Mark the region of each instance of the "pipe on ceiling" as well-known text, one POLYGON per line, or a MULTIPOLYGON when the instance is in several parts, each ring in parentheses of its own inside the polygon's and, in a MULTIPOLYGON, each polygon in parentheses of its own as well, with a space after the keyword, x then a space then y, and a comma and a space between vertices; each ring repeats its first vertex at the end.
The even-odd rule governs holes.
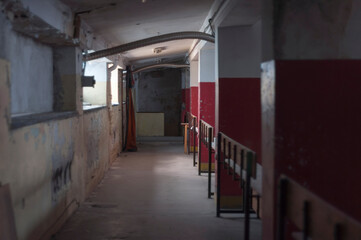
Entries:
POLYGON ((132 73, 136 73, 150 69, 155 68, 165 67, 172 68, 185 68, 190 66, 187 64, 172 64, 162 63, 164 64, 159 64, 151 65, 139 68, 134 70, 132 73))
POLYGON ((84 61, 88 61, 121 53, 127 51, 159 43, 176 40, 189 39, 198 39, 208 41, 214 43, 216 39, 211 35, 206 33, 200 32, 178 32, 174 33, 166 34, 145 39, 132 42, 114 47, 102 50, 96 51, 92 53, 86 54, 83 57, 84 61))

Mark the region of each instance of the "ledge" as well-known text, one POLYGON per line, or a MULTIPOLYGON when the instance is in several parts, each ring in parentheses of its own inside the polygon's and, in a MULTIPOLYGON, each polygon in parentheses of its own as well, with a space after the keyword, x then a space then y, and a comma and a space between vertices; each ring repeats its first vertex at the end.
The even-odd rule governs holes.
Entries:
POLYGON ((78 116, 77 112, 73 111, 69 111, 71 112, 56 112, 40 113, 21 116, 12 117, 11 120, 11 128, 12 130, 27 126, 32 125, 39 123, 57 120, 60 120, 78 116))
POLYGON ((83 112, 86 113, 92 112, 96 111, 101 110, 107 107, 108 106, 103 105, 105 106, 83 106, 83 112))

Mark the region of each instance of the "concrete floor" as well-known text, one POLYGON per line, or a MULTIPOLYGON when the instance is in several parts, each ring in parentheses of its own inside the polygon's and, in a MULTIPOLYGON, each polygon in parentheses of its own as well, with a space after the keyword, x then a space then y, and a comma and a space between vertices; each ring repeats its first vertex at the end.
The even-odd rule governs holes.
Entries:
MULTIPOLYGON (((53 238, 57 240, 94 240, 144 239, 149 240, 162 239, 173 240, 177 239, 214 240, 220 239, 224 240, 243 239, 243 220, 242 215, 225 215, 221 218, 215 218, 215 204, 214 200, 207 199, 207 176, 198 176, 197 171, 192 165, 192 156, 183 154, 183 143, 139 143, 139 152, 131 153, 123 153, 120 158, 115 161, 101 183, 95 190, 88 199, 53 238)), ((254 219, 251 223, 252 239, 261 239, 261 221, 254 219)))

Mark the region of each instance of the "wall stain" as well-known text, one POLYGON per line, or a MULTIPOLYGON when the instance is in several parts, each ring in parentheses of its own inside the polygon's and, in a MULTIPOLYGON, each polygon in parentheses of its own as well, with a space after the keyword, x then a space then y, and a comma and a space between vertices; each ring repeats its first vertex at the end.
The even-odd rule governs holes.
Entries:
POLYGON ((99 156, 99 149, 101 132, 102 120, 96 117, 92 117, 90 120, 90 133, 91 133, 88 139, 87 146, 88 144, 88 154, 87 161, 88 167, 92 168, 93 167, 98 165, 100 159, 99 156))
MULTIPOLYGON (((63 132, 59 131, 59 125, 58 123, 54 125, 53 132, 53 136, 52 134, 54 144, 52 154, 52 175, 51 184, 52 202, 56 203, 59 198, 65 193, 69 186, 72 180, 72 176, 71 169, 74 159, 74 152, 75 154, 74 148, 75 144, 72 136, 69 137, 69 140, 67 140, 63 132)), ((45 141, 44 138, 45 134, 42 140, 45 141)))
POLYGON ((40 132, 39 128, 31 128, 30 133, 31 131, 31 135, 35 138, 37 138, 39 136, 40 132))

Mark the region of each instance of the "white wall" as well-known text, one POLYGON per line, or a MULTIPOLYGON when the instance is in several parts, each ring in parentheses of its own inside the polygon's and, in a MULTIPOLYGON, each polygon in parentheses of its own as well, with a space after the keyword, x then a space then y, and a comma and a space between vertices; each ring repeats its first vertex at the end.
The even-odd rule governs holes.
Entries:
POLYGON ((215 82, 216 78, 215 77, 215 50, 213 45, 212 43, 212 47, 204 47, 199 53, 199 78, 199 82, 215 82))
POLYGON ((45 45, 38 43, 31 39, 23 36, 15 32, 11 29, 11 25, 1 12, 0 15, 0 58, 4 58, 11 62, 10 83, 11 81, 11 114, 21 114, 45 112, 50 112, 53 108, 53 52, 51 48, 45 45))
MULTIPOLYGON (((360 59, 361 55, 361 30, 360 26, 361 16, 361 0, 335 1, 319 0, 321 1, 311 1, 300 8, 300 3, 297 1, 284 1, 281 8, 274 12, 271 5, 264 7, 263 17, 264 21, 267 25, 263 30, 263 34, 266 41, 264 41, 264 60, 279 59, 283 59, 296 60, 303 59, 307 60, 312 59, 360 59), (272 15, 277 11, 277 16, 272 15), (273 39, 274 43, 270 44, 273 39)), ((266 2, 274 2, 272 1, 263 1, 266 2)))
POLYGON ((190 66, 190 87, 193 87, 198 86, 198 61, 191 61, 190 66))
POLYGON ((217 33, 217 51, 218 57, 217 61, 219 78, 246 77, 260 77, 261 49, 261 21, 258 21, 257 23, 251 26, 237 26, 218 28, 217 33))
POLYGON ((70 8, 58 0, 21 0, 25 7, 29 9, 32 13, 36 15, 55 28, 65 33, 70 36, 72 36, 73 30, 73 15, 70 8))

